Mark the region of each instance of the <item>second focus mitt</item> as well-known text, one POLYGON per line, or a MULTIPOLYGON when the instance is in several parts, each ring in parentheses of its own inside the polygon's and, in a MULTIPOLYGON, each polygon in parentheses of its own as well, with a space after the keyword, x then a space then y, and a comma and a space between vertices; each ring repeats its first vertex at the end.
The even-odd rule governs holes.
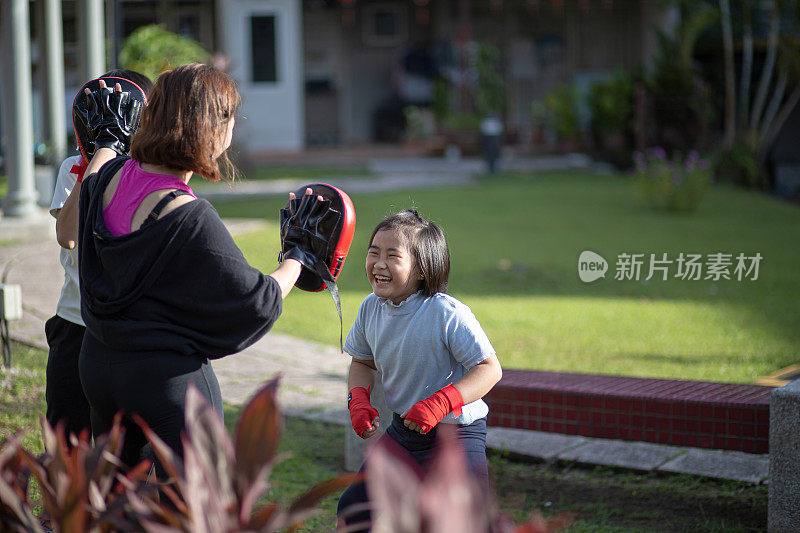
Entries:
POLYGON ((74 99, 72 111, 73 125, 79 150, 85 161, 89 161, 98 149, 103 147, 112 149, 120 155, 128 155, 131 138, 139 126, 141 112, 147 101, 144 91, 135 83, 123 78, 115 77, 102 77, 90 81, 83 85, 74 99), (120 84, 122 91, 115 91, 115 84, 120 84), (105 82, 106 88, 100 86, 100 79, 105 82), (91 91, 88 95, 84 92, 87 88, 91 91))

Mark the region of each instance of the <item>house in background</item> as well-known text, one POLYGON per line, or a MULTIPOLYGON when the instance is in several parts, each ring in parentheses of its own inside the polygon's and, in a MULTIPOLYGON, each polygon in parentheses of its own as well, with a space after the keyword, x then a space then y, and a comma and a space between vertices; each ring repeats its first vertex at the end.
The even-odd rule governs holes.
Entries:
MULTIPOLYGON (((170 31, 198 41, 208 51, 217 50, 217 26, 214 19, 215 0, 105 0, 103 4, 105 17, 106 61, 109 68, 116 68, 118 55, 124 39, 139 27, 155 23, 162 24, 170 31)), ((85 27, 79 16, 80 8, 78 0, 61 0, 62 16, 64 66, 64 89, 65 115, 62 121, 72 135, 71 106, 77 90, 86 80, 86 75, 83 71, 79 35, 85 32, 85 27)), ((43 38, 43 2, 35 0, 31 4, 31 46, 34 135, 36 142, 44 141, 44 120, 41 95, 45 84, 42 58, 43 38)))
POLYGON ((238 134, 249 148, 256 151, 342 143, 358 143, 397 138, 395 125, 404 103, 431 103, 432 76, 445 76, 457 85, 469 74, 462 66, 470 42, 486 41, 498 46, 503 53, 508 106, 504 120, 507 131, 523 133, 530 125, 530 103, 561 82, 575 82, 586 85, 619 69, 647 64, 657 48, 657 29, 670 29, 677 21, 677 10, 660 8, 658 3, 636 0, 413 0, 217 0, 219 49, 229 56, 244 99, 245 124, 238 134))
POLYGON ((446 76, 457 86, 465 76, 463 56, 469 42, 490 42, 503 51, 508 108, 504 119, 507 131, 523 130, 530 125, 530 103, 561 82, 588 83, 621 68, 631 68, 647 63, 657 47, 657 29, 667 29, 677 22, 677 11, 663 11, 652 2, 636 0, 575 0, 571 1, 485 0, 438 0, 434 1, 388 0, 341 2, 311 0, 303 3, 303 67, 305 84, 306 140, 309 144, 329 142, 361 142, 383 137, 378 118, 396 102, 409 102, 403 93, 414 93, 414 82, 422 94, 426 67, 418 64, 427 61, 438 76, 446 76), (407 70, 417 70, 410 77, 407 70))
MULTIPOLYGON (((619 69, 646 65, 657 48, 657 29, 670 29, 677 21, 677 11, 656 2, 637 0, 107 0, 105 16, 109 51, 118 52, 125 37, 144 24, 159 23, 171 31, 198 40, 207 50, 225 54, 243 97, 242 119, 237 123, 237 143, 250 153, 301 149, 308 146, 398 139, 402 126, 402 106, 408 103, 430 104, 433 76, 445 76, 456 87, 469 83, 470 72, 464 68, 466 55, 474 42, 491 42, 503 51, 508 108, 503 118, 506 131, 523 136, 530 127, 530 103, 562 81, 586 85, 619 69)), ((78 70, 77 36, 81 29, 75 0, 63 1, 65 37, 66 91, 68 106, 82 79, 78 70)))
POLYGON ((298 0, 217 0, 218 49, 230 60, 230 72, 238 83, 242 99, 241 115, 245 118, 237 122, 236 139, 241 147, 251 153, 270 151, 301 150, 305 145, 302 25, 302 3, 298 0))

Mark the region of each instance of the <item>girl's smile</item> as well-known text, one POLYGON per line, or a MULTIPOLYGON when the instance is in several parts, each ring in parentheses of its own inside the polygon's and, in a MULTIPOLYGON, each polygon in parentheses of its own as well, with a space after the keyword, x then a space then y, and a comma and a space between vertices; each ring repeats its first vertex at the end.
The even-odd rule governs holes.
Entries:
POLYGON ((392 230, 384 230, 376 233, 368 250, 366 260, 366 273, 375 294, 380 297, 388 299, 397 305, 419 290, 422 278, 413 256, 400 232, 392 230))

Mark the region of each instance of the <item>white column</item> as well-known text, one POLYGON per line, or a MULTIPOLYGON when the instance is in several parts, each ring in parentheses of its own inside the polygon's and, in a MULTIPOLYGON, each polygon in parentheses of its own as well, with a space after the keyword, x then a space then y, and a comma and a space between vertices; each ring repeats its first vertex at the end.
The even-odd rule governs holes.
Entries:
POLYGON ((83 52, 83 75, 84 81, 98 77, 106 72, 105 43, 105 20, 102 0, 82 0, 79 4, 81 8, 78 13, 79 25, 79 36, 80 48, 83 52))
POLYGON ((61 0, 43 0, 44 8, 44 57, 45 80, 43 95, 47 117, 47 130, 44 137, 50 142, 54 155, 54 161, 59 163, 64 159, 67 149, 67 143, 65 121, 66 113, 64 99, 65 88, 61 0))
POLYGON ((4 65, 2 79, 3 107, 2 111, 8 181, 8 193, 2 204, 4 216, 25 217, 38 215, 34 182, 33 128, 31 94, 32 90, 30 44, 29 40, 30 22, 28 0, 2 0, 2 34, 4 65))

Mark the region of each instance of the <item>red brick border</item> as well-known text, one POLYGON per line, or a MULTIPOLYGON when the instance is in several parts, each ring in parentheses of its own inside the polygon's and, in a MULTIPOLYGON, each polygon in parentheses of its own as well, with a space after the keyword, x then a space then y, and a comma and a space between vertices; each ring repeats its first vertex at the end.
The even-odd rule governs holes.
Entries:
POLYGON ((505 370, 503 378, 485 398, 490 407, 489 425, 604 438, 619 439, 767 454, 769 437, 769 397, 772 387, 705 382, 514 370, 505 370))

